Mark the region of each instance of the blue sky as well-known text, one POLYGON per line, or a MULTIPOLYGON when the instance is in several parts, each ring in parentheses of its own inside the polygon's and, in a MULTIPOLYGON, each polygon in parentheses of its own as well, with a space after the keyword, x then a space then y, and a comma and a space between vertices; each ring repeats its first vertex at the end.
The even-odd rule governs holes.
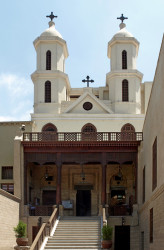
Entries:
POLYGON ((33 111, 33 85, 30 76, 36 69, 36 54, 33 46, 33 42, 48 26, 48 20, 46 17, 52 10, 58 17, 55 21, 57 30, 61 33, 68 46, 69 56, 66 62, 66 68, 65 70, 69 77, 70 81, 72 87, 82 87, 86 85, 80 81, 88 75, 95 80, 93 87, 101 86, 105 85, 106 73, 110 71, 110 62, 107 56, 107 46, 108 42, 119 29, 120 21, 116 19, 123 13, 129 18, 126 21, 127 28, 137 39, 140 43, 139 53, 137 67, 144 75, 143 81, 151 81, 153 80, 158 57, 164 29, 164 22, 163 18, 164 0, 149 1, 116 0, 42 0, 6 0, 1 3, 0 16, 0 29, 1 33, 0 46, 0 121, 30 120, 30 115, 33 111))

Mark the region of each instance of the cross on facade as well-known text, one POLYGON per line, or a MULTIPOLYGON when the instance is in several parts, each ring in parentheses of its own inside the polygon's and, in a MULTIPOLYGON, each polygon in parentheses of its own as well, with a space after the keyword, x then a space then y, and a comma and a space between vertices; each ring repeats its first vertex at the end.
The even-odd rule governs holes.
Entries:
POLYGON ((122 13, 121 17, 117 17, 118 20, 119 18, 122 22, 123 23, 125 19, 129 19, 126 17, 125 18, 123 14, 122 13))
POLYGON ((83 83, 87 82, 87 87, 89 87, 89 83, 91 82, 92 83, 95 81, 91 79, 91 81, 89 76, 88 76, 85 78, 88 80, 83 79, 82 82, 85 82, 83 83))
POLYGON ((53 12, 50 13, 52 14, 48 16, 48 14, 46 17, 51 19, 51 21, 55 18, 59 17, 58 16, 54 16, 53 12))

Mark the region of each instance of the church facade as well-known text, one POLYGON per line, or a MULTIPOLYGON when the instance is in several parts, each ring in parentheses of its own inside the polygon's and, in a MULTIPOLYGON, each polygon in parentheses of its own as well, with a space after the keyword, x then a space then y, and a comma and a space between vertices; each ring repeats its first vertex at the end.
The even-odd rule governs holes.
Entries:
MULTIPOLYGON (((90 83, 90 77, 86 76, 87 87, 81 88, 71 88, 68 76, 65 72, 65 61, 68 56, 68 50, 66 42, 56 28, 52 19, 48 27, 34 42, 37 59, 36 71, 31 75, 34 86, 34 111, 31 115, 31 122, 0 122, 0 135, 4 146, 1 152, 0 163, 0 181, 2 189, 13 194, 21 199, 20 210, 20 216, 28 225, 28 236, 31 243, 34 238, 38 227, 38 218, 42 217, 45 222, 52 212, 53 205, 58 205, 61 215, 68 216, 102 216, 102 208, 105 208, 108 222, 114 228, 113 239, 113 249, 117 250, 116 243, 122 235, 127 243, 127 249, 153 249, 153 242, 148 240, 151 233, 147 211, 152 208, 151 201, 152 193, 144 190, 149 189, 149 184, 144 182, 151 177, 149 167, 144 168, 146 160, 151 162, 150 151, 145 159, 149 135, 153 133, 147 123, 147 119, 152 120, 153 113, 148 119, 149 113, 148 101, 151 106, 150 94, 153 82, 142 82, 143 75, 137 68, 137 62, 139 43, 135 37, 126 29, 126 25, 122 22, 119 30, 108 43, 107 55, 110 60, 110 71, 106 75, 106 83, 104 87, 91 88, 90 83), (149 205, 143 205, 147 201, 149 205), (145 120, 146 110, 147 115, 145 120)), ((155 182, 153 192, 159 186, 155 182)), ((153 147, 157 151, 157 140, 153 147)), ((160 187, 163 182, 161 178, 160 187)), ((153 158, 155 163, 157 158, 153 158)))

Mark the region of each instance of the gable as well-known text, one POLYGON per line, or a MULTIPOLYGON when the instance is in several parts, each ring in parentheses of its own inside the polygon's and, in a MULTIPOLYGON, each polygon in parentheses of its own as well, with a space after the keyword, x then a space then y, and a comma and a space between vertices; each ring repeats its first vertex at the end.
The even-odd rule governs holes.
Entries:
POLYGON ((82 114, 108 114, 113 113, 111 109, 108 107, 100 100, 91 93, 87 92, 86 92, 81 96, 65 110, 65 113, 82 114))

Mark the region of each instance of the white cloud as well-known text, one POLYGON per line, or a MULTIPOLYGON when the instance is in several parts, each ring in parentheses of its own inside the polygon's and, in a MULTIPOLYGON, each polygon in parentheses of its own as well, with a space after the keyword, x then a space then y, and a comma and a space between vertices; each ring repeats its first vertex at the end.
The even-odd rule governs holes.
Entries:
POLYGON ((32 113, 33 97, 33 85, 31 80, 21 76, 14 74, 9 73, 7 74, 2 74, 1 72, 0 77, 0 121, 13 121, 30 120, 30 113, 32 113))

